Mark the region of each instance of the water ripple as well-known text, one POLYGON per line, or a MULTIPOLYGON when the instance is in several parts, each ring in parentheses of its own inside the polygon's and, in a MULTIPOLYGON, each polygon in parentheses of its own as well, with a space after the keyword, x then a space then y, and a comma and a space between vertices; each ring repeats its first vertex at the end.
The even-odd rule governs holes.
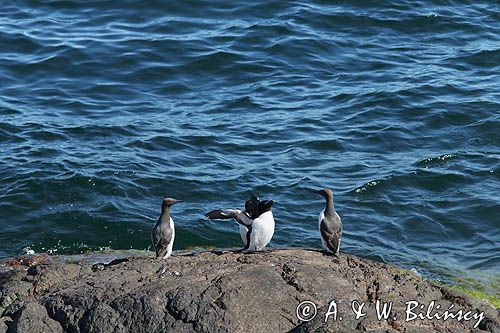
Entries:
POLYGON ((235 224, 205 220, 202 213, 213 208, 240 206, 251 192, 274 200, 277 228, 272 246, 319 246, 316 219, 323 202, 309 190, 326 186, 335 189, 336 206, 345 223, 344 251, 410 267, 442 280, 467 271, 490 271, 498 255, 498 194, 500 154, 498 85, 500 28, 497 6, 485 1, 471 3, 459 0, 422 2, 314 1, 304 4, 295 2, 203 1, 148 3, 127 0, 119 7, 108 1, 7 1, 0 9, 0 211, 1 257, 16 255, 28 247, 38 251, 71 253, 103 248, 149 248, 149 230, 157 215, 162 197, 167 195, 187 200, 187 204, 174 210, 178 231, 176 249, 192 246, 239 246, 235 224))

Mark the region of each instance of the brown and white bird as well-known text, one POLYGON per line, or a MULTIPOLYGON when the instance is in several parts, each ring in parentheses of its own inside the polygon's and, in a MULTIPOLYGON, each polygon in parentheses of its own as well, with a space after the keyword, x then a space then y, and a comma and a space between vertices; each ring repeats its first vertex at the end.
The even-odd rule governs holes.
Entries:
POLYGON ((171 255, 174 242, 175 234, 175 230, 174 221, 170 215, 170 210, 171 206, 182 201, 171 198, 165 198, 162 203, 162 209, 161 214, 158 220, 154 226, 152 230, 152 241, 155 248, 157 258, 161 258, 166 259, 171 255))
POLYGON ((333 192, 329 189, 323 189, 314 192, 324 197, 326 201, 326 207, 319 213, 318 224, 322 245, 326 252, 332 253, 337 257, 339 253, 342 235, 342 223, 340 217, 335 210, 333 200, 333 192))
POLYGON ((257 196, 252 195, 250 199, 246 201, 244 211, 237 209, 224 209, 214 210, 204 215, 211 219, 233 219, 237 221, 239 225, 240 236, 245 246, 242 250, 250 252, 263 250, 265 248, 272 238, 274 233, 275 223, 271 209, 273 204, 273 200, 265 200, 261 201, 257 196))

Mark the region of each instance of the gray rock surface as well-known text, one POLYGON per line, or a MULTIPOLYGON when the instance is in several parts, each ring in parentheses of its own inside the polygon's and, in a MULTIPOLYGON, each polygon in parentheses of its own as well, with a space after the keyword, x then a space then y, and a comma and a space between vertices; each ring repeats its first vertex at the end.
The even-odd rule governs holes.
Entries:
POLYGON ((268 252, 245 254, 228 251, 178 252, 167 260, 158 260, 151 257, 134 257, 101 264, 91 264, 86 261, 68 262, 54 256, 27 269, 15 269, 2 273, 0 289, 0 331, 7 329, 11 332, 241 332, 352 332, 357 331, 380 332, 499 332, 499 312, 484 302, 424 280, 407 270, 342 253, 339 258, 323 255, 320 251, 305 249, 281 249, 268 252), (433 301, 440 305, 441 309, 430 313, 442 313, 452 305, 453 314, 461 309, 476 314, 483 312, 485 317, 474 330, 475 318, 468 321, 430 319, 405 321, 406 302, 416 300, 425 307, 433 301), (300 302, 308 300, 317 304, 317 316, 308 322, 298 320, 296 309, 300 302), (376 311, 377 301, 392 302, 393 307, 388 319, 377 320, 376 311), (357 318, 350 307, 354 300, 364 304, 365 316, 357 318), (333 299, 338 308, 337 321, 332 314, 325 323, 325 316, 333 299))
POLYGON ((28 302, 17 312, 15 318, 13 326, 13 331, 17 333, 30 333, 35 332, 52 333, 63 332, 61 325, 56 321, 52 319, 48 316, 47 309, 41 304, 34 302, 28 302))

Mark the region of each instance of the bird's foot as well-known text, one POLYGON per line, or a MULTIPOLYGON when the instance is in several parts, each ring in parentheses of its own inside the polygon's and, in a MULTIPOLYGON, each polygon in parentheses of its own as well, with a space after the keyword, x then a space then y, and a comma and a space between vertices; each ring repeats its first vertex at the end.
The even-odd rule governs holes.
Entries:
POLYGON ((243 248, 235 251, 235 253, 247 253, 252 252, 246 247, 243 248))
POLYGON ((340 258, 339 256, 339 252, 334 253, 332 254, 333 256, 333 262, 338 263, 339 263, 340 258))
MULTIPOLYGON (((217 255, 221 255, 225 254, 229 252, 230 252, 232 251, 224 250, 211 250, 210 252, 217 255)), ((237 252, 240 250, 237 250, 233 252, 237 252)))
POLYGON ((332 256, 338 258, 339 256, 339 252, 333 253, 329 251, 324 251, 326 250, 322 251, 323 255, 326 256, 332 256))
POLYGON ((167 266, 163 266, 159 268, 158 269, 156 272, 159 276, 161 276, 165 274, 165 273, 168 269, 168 267, 167 266))

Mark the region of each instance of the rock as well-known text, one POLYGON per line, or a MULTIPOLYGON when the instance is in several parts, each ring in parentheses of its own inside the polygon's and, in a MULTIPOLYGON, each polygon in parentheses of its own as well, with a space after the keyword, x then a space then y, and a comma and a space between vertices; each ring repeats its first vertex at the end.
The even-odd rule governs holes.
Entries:
MULTIPOLYGON (((17 332, 44 330, 52 332, 316 332, 352 332, 359 331, 382 332, 443 332, 498 331, 499 312, 485 303, 425 280, 411 272, 390 265, 374 262, 348 254, 341 254, 338 259, 315 250, 301 249, 280 249, 266 252, 247 254, 228 251, 178 252, 167 260, 158 260, 148 257, 139 257, 99 264, 82 262, 69 263, 55 257, 31 267, 29 271, 20 270, 4 275, 0 291, 11 298, 2 298, 2 308, 13 309, 9 314, 13 319, 12 329, 17 332), (433 309, 430 314, 441 313, 447 309, 468 311, 471 316, 484 312, 484 318, 474 330, 478 318, 469 320, 419 319, 404 321, 409 301, 419 302, 414 312, 424 314, 430 304, 440 305, 440 310, 433 309), (305 300, 316 304, 316 317, 301 321, 297 315, 297 306, 305 300), (393 305, 387 319, 377 317, 377 303, 381 308, 384 303, 393 305), (352 309, 353 300, 363 307, 364 316, 357 318, 352 309), (337 309, 337 316, 326 316, 333 303, 337 309), (25 284, 19 290, 13 286, 21 281, 25 284), (11 290, 16 290, 16 297, 12 296, 11 290)), ((299 315, 304 316, 308 312, 299 310, 299 315)))
POLYGON ((19 256, 15 258, 11 259, 4 260, 0 263, 0 267, 15 267, 19 268, 30 267, 39 263, 46 261, 49 257, 47 254, 42 254, 36 255, 32 254, 32 255, 19 256))
POLYGON ((0 278, 0 316, 11 316, 18 311, 24 305, 24 298, 32 292, 33 287, 33 283, 24 280, 23 274, 18 274, 14 271, 9 271, 2 274, 0 278))
POLYGON ((52 333, 63 332, 61 325, 56 321, 50 318, 49 317, 46 309, 42 304, 31 302, 27 302, 19 312, 16 317, 13 324, 13 328, 14 333, 52 333))
POLYGON ((0 333, 7 333, 9 329, 9 324, 7 323, 11 322, 11 318, 9 317, 0 317, 0 333))

